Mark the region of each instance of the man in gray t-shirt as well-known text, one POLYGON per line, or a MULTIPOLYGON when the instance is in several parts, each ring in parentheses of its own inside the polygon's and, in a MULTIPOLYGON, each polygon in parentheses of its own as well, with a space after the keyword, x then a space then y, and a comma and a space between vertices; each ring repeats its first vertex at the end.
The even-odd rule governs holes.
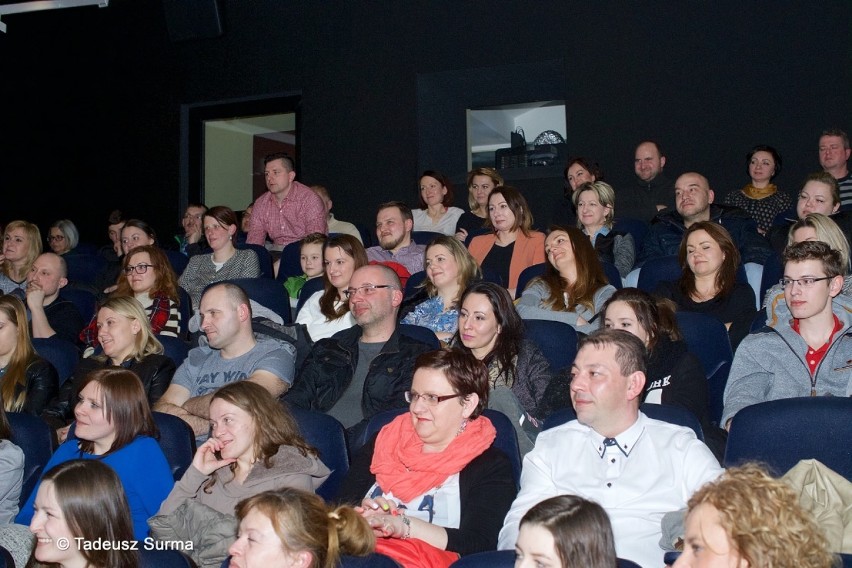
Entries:
POLYGON ((210 287, 204 294, 200 302, 201 328, 206 337, 206 343, 192 350, 183 364, 178 368, 168 389, 155 405, 154 410, 175 415, 187 422, 198 436, 206 436, 209 429, 209 404, 213 392, 220 387, 235 381, 248 380, 258 383, 276 397, 287 391, 294 378, 295 350, 291 346, 268 340, 257 341, 252 331, 250 301, 244 291, 233 284, 221 283, 210 287))

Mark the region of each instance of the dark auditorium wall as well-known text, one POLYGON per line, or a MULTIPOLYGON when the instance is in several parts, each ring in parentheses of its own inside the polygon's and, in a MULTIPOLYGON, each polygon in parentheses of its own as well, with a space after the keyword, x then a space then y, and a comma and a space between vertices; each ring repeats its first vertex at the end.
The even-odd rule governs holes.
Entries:
MULTIPOLYGON (((553 61, 562 72, 548 82, 566 99, 570 153, 596 157, 617 189, 631 179, 633 146, 642 137, 658 138, 668 151, 671 176, 690 168, 706 173, 720 196, 745 182, 743 154, 754 143, 776 144, 786 160, 779 184, 792 193, 806 173, 818 168, 816 149, 819 130, 833 123, 852 130, 852 4, 847 0, 813 2, 650 1, 637 0, 537 2, 459 1, 362 2, 350 0, 220 0, 219 7, 225 33, 219 38, 170 43, 161 0, 113 0, 108 8, 79 8, 4 17, 9 32, 0 36, 3 111, 0 126, 0 222, 23 216, 45 226, 53 219, 67 216, 79 222, 85 239, 102 239, 105 213, 115 206, 152 221, 162 233, 174 230, 179 220, 180 114, 182 104, 249 97, 302 93, 299 179, 328 186, 333 193, 338 218, 371 221, 373 204, 392 198, 414 199, 421 153, 419 125, 430 120, 417 114, 418 78, 467 69, 491 79, 463 87, 490 101, 535 89, 523 68, 553 61), (508 65, 523 71, 505 77, 496 72, 508 65)), ((443 153, 430 146, 430 166, 461 180, 464 148, 449 142, 443 153)), ((544 192, 559 193, 562 182, 552 179, 519 183, 533 198, 533 209, 546 208, 544 192)), ((450 142, 463 137, 464 115, 462 110, 441 126, 450 142)))

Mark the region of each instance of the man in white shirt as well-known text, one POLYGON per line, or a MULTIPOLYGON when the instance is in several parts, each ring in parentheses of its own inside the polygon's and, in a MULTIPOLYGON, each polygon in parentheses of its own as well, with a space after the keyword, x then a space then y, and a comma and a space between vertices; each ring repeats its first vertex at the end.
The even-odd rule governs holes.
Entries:
POLYGON ((597 331, 582 340, 572 369, 571 398, 579 419, 543 432, 538 436, 535 448, 525 457, 519 493, 506 517, 499 538, 499 549, 514 549, 520 520, 531 507, 548 498, 564 494, 574 494, 598 502, 607 512, 612 523, 618 556, 650 568, 662 565, 663 551, 659 545, 662 518, 665 513, 682 509, 693 492, 706 482, 716 478, 722 471, 709 449, 687 428, 650 419, 638 410, 645 383, 645 348, 640 339, 622 330, 605 329, 597 331))

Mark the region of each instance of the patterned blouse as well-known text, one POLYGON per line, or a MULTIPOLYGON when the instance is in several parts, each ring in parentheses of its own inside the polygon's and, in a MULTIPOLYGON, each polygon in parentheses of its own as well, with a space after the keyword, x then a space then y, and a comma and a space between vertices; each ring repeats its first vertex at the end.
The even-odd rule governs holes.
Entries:
POLYGON ((417 325, 431 329, 434 333, 444 332, 454 334, 458 326, 458 310, 454 307, 444 312, 444 300, 439 296, 435 296, 417 305, 414 310, 405 316, 402 323, 407 324, 417 325))

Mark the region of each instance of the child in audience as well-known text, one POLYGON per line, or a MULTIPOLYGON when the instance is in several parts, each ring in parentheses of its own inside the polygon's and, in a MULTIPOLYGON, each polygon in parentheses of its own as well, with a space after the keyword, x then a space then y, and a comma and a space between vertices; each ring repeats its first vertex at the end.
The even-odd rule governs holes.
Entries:
POLYGON ((515 547, 516 555, 515 568, 538 568, 542 566, 553 568, 583 567, 588 568, 614 568, 617 561, 613 533, 609 519, 604 509, 596 503, 575 495, 562 495, 544 500, 529 510, 521 520, 517 542, 515 547))
POLYGON ((303 274, 296 276, 291 276, 284 282, 284 286, 290 298, 291 308, 295 308, 301 291, 307 280, 315 278, 322 275, 325 269, 323 255, 323 248, 327 239, 326 235, 319 233, 311 233, 302 239, 300 247, 300 263, 303 274))

